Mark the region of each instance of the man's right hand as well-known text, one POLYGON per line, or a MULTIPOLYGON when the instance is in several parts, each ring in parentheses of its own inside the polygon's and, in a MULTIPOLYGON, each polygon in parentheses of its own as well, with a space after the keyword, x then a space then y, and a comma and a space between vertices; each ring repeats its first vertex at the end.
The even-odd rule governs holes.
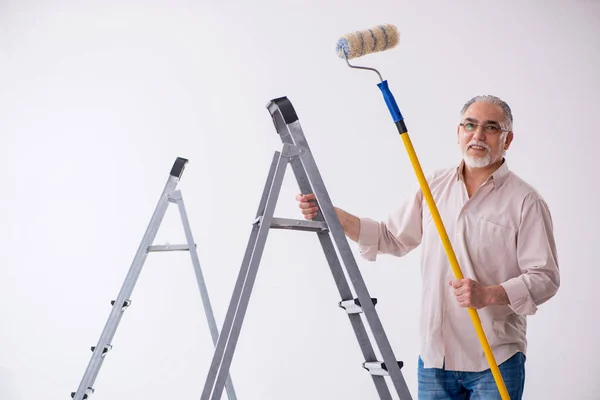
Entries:
POLYGON ((299 207, 306 220, 311 220, 317 216, 318 212, 318 207, 316 204, 316 196, 311 193, 309 194, 300 194, 296 195, 296 199, 299 203, 299 207))
MULTIPOLYGON (((359 218, 340 209, 338 207, 334 207, 335 212, 346 235, 355 242, 357 242, 360 234, 360 222, 359 218)), ((299 203, 299 207, 305 219, 310 220, 314 219, 318 214, 318 207, 316 203, 316 196, 312 193, 308 194, 300 194, 296 195, 296 199, 299 203)))

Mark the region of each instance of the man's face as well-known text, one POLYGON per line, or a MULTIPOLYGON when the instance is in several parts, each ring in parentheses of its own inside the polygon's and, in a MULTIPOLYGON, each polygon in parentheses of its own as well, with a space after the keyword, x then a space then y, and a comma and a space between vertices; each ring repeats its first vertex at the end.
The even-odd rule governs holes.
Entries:
POLYGON ((505 118, 502 108, 498 105, 481 102, 477 102, 468 107, 461 120, 462 126, 458 126, 458 141, 463 158, 468 166, 478 168, 485 168, 501 160, 509 146, 513 136, 512 132, 502 131, 502 124, 505 118))

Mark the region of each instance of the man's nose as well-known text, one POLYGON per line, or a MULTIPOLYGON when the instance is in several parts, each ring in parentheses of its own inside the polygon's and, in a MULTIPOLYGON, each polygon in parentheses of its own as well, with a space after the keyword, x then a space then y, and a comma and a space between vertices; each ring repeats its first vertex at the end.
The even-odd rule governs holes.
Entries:
POLYGON ((477 140, 481 140, 485 139, 485 132, 483 127, 481 126, 477 126, 473 134, 473 137, 477 140))

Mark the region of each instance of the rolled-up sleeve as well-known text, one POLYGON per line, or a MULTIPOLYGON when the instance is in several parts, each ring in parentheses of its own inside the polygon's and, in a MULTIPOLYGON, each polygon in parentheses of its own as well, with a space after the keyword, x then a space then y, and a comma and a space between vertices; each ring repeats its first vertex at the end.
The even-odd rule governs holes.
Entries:
POLYGON ((532 315, 536 313, 538 306, 547 301, 556 294, 560 285, 560 278, 556 246, 553 231, 553 226, 550 212, 546 203, 538 197, 530 196, 526 201, 523 209, 523 213, 517 239, 517 254, 519 266, 522 274, 501 284, 507 294, 509 301, 509 307, 516 313, 522 315, 532 315))
POLYGON ((378 254, 389 254, 401 257, 405 255, 415 248, 421 243, 422 235, 422 207, 423 197, 420 189, 415 191, 415 194, 405 201, 393 212, 388 217, 386 221, 376 221, 367 217, 360 218, 360 229, 358 241, 358 246, 361 256, 370 261, 375 261, 378 254))
POLYGON ((364 217, 360 219, 360 229, 358 241, 358 245, 361 256, 368 260, 373 261, 375 260, 378 252, 379 232, 379 227, 380 223, 369 218, 364 217))

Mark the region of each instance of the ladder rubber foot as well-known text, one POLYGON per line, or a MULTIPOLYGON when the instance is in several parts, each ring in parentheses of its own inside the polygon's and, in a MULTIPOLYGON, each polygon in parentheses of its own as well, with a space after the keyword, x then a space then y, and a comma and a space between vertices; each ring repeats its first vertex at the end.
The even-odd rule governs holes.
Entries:
MULTIPOLYGON (((384 376, 389 376, 389 373, 386 366, 385 362, 375 361, 373 362, 367 362, 363 363, 363 368, 367 369, 371 375, 384 376)), ((399 368, 403 368, 403 361, 397 361, 399 368)))
MULTIPOLYGON (((362 313, 363 311, 360 301, 357 297, 354 299, 341 301, 338 303, 339 307, 343 308, 349 314, 353 314, 362 313)), ((372 302, 374 306, 377 304, 377 298, 371 298, 372 302)))

